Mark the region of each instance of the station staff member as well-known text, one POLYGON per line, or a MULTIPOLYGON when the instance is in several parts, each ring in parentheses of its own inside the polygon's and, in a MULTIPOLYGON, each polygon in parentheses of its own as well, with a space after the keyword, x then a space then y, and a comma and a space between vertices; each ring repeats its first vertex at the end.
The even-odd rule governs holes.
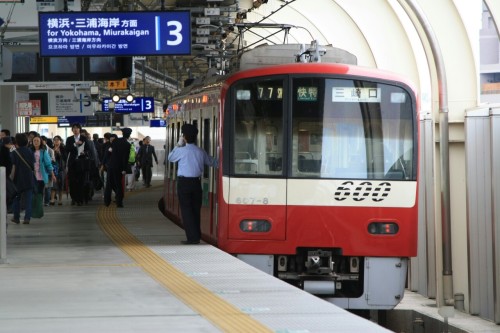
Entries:
POLYGON ((183 244, 199 244, 201 237, 200 219, 202 200, 201 176, 203 172, 204 165, 217 167, 217 161, 211 157, 202 149, 196 146, 196 137, 198 133, 198 129, 192 124, 184 124, 181 129, 182 135, 177 145, 169 154, 167 158, 169 162, 178 162, 177 183, 177 191, 180 205, 183 224, 187 239, 186 241, 182 241, 183 244))

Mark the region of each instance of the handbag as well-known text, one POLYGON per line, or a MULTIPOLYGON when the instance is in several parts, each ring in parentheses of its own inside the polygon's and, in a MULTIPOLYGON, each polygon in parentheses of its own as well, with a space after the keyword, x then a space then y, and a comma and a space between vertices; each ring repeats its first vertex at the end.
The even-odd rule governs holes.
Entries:
POLYGON ((32 218, 41 218, 44 216, 43 203, 43 193, 33 193, 32 198, 32 218))
POLYGON ((135 171, 134 174, 136 181, 139 179, 141 170, 140 167, 136 165, 135 171))
POLYGON ((54 175, 57 177, 59 173, 59 165, 57 161, 53 161, 52 164, 54 175))

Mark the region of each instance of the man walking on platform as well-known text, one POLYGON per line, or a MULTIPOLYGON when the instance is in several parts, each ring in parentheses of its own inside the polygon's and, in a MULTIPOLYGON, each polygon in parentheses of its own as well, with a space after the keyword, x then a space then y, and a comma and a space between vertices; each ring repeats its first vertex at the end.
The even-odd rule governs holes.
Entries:
POLYGON ((177 183, 177 191, 181 210, 182 220, 187 239, 186 241, 182 241, 183 244, 198 244, 201 238, 200 219, 202 200, 201 176, 205 165, 217 167, 217 161, 209 156, 204 150, 196 146, 196 137, 198 133, 198 129, 192 124, 186 124, 182 126, 182 135, 176 147, 168 154, 168 161, 173 162, 178 162, 177 183))
POLYGON ((123 205, 124 190, 123 185, 123 178, 126 173, 130 149, 130 144, 128 141, 132 131, 130 128, 122 128, 123 137, 112 140, 110 147, 108 150, 109 155, 106 157, 110 159, 106 162, 107 175, 104 196, 104 205, 109 206, 111 202, 111 194, 114 189, 115 193, 116 205, 122 209, 123 205))
POLYGON ((79 123, 74 123, 70 126, 74 135, 67 138, 65 146, 66 154, 68 157, 67 166, 68 182, 70 194, 72 201, 72 205, 76 204, 80 206, 83 204, 85 198, 84 191, 84 177, 82 176, 85 171, 85 161, 88 157, 90 148, 87 142, 86 136, 80 134, 81 126, 79 123))
POLYGON ((149 188, 151 185, 153 157, 157 165, 158 162, 154 147, 154 146, 150 145, 151 139, 148 135, 143 139, 143 143, 139 150, 137 158, 138 163, 142 170, 144 185, 149 188))

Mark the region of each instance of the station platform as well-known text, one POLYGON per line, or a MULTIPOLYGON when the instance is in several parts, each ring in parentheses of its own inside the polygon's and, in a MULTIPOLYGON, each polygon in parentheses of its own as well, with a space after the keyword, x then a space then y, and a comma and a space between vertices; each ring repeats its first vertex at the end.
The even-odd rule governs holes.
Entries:
POLYGON ((183 245, 179 242, 185 239, 183 230, 165 218, 157 208, 162 191, 161 180, 153 179, 153 187, 127 192, 122 209, 113 204, 108 207, 104 206, 99 191, 88 205, 72 206, 65 194, 63 205, 45 207, 45 216, 40 219, 32 219, 29 225, 8 222, 6 263, 0 264, 0 333, 37 332, 63 333, 113 332, 266 332, 289 333, 326 332, 391 332, 371 321, 359 317, 274 278, 207 244, 183 245))

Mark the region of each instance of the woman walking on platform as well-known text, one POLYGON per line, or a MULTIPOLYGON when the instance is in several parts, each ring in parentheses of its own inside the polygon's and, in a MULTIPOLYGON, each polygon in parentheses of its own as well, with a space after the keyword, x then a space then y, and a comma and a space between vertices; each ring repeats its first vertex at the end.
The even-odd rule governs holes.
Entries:
POLYGON ((62 139, 58 134, 53 138, 54 146, 54 155, 55 159, 54 168, 54 173, 56 176, 57 180, 53 187, 52 186, 50 205, 55 205, 56 196, 57 194, 58 205, 62 205, 62 196, 66 183, 65 178, 66 174, 65 170, 67 157, 62 139))
POLYGON ((48 153, 47 149, 40 136, 35 136, 32 142, 33 146, 32 147, 34 153, 35 159, 34 167, 35 175, 37 182, 36 192, 40 194, 45 194, 45 186, 52 187, 53 183, 57 181, 56 177, 53 171, 52 160, 48 153))
POLYGON ((22 133, 18 133, 15 137, 15 141, 16 149, 11 153, 12 169, 10 177, 16 185, 18 191, 18 195, 14 199, 12 207, 13 215, 11 222, 18 224, 20 223, 21 199, 24 200, 24 207, 25 211, 24 220, 24 224, 29 224, 32 212, 32 197, 35 184, 33 173, 35 160, 32 150, 27 147, 28 143, 28 139, 26 135, 22 133))

